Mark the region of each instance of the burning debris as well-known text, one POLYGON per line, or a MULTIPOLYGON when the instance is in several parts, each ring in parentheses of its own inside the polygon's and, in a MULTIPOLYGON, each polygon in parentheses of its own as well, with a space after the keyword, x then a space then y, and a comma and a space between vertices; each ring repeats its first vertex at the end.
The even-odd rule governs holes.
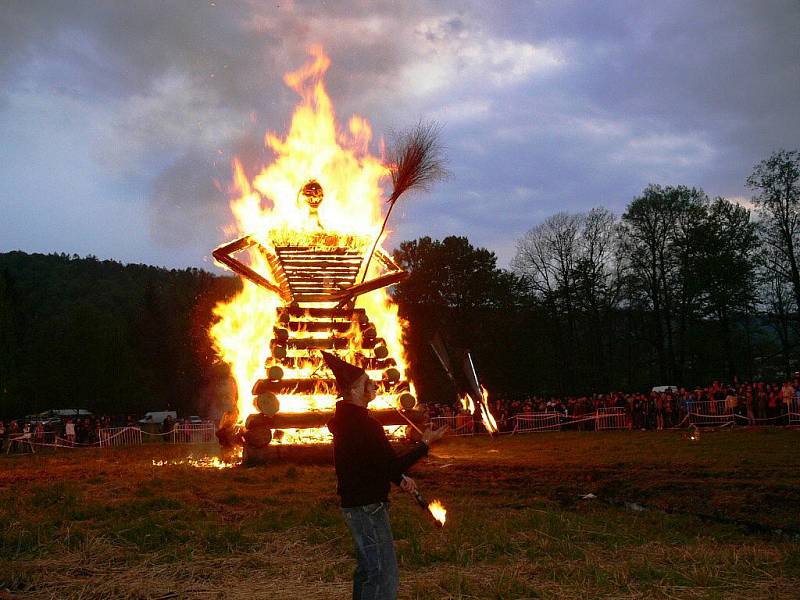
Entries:
POLYGON ((222 421, 217 436, 223 447, 244 447, 245 461, 263 460, 269 443, 317 443, 331 440, 325 425, 331 417, 337 395, 332 375, 324 364, 320 351, 328 350, 365 369, 373 380, 380 381, 372 415, 385 426, 404 426, 421 422, 424 415, 414 410, 416 399, 413 385, 407 378, 402 339, 403 324, 385 288, 402 280, 407 276, 381 247, 387 219, 381 219, 381 179, 390 174, 395 188, 389 198, 389 212, 404 191, 423 187, 443 173, 434 129, 420 126, 394 150, 401 161, 388 167, 367 151, 371 136, 370 125, 358 116, 350 119, 347 132, 339 131, 321 78, 330 63, 320 48, 312 48, 313 63, 285 76, 284 81, 303 97, 285 140, 269 133, 265 139, 277 158, 250 182, 238 164, 234 166, 239 197, 230 204, 237 221, 237 239, 214 250, 214 259, 243 278, 243 290, 229 302, 218 305, 214 312, 219 319, 210 332, 219 355, 230 367, 238 389, 237 410, 222 421))
POLYGON ((241 464, 241 451, 228 459, 215 456, 206 456, 195 458, 191 455, 185 459, 175 460, 152 460, 152 465, 160 467, 174 465, 185 465, 197 468, 220 469, 225 469, 235 467, 241 464))

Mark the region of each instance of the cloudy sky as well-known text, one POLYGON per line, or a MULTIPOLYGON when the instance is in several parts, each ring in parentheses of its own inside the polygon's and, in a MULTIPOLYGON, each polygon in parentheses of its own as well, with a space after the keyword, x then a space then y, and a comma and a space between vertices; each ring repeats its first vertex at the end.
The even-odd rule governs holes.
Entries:
POLYGON ((282 74, 305 63, 309 44, 321 44, 333 60, 326 79, 340 123, 355 113, 367 117, 378 135, 429 118, 441 123, 452 178, 431 193, 407 199, 393 224, 395 242, 420 236, 462 235, 496 252, 503 267, 513 256, 515 240, 535 224, 559 210, 584 211, 601 204, 619 213, 648 183, 698 185, 709 194, 746 200, 750 195, 743 183, 755 164, 778 148, 800 148, 800 4, 797 0, 622 2, 413 0, 400 2, 257 0, 2 0, 0 18, 0 251, 65 252, 176 267, 212 267, 209 250, 226 239, 223 229, 231 220, 223 190, 231 178, 230 161, 237 154, 250 169, 271 159, 261 144, 265 130, 285 132, 298 97, 282 83, 282 74))

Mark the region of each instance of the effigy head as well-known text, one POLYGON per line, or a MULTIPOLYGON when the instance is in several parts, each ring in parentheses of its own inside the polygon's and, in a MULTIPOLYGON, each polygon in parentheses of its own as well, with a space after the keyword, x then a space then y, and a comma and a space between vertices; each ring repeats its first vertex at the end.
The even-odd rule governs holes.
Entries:
POLYGON ((310 208, 314 209, 318 208, 322 201, 324 196, 324 193, 321 184, 315 179, 311 179, 305 183, 301 189, 301 193, 305 198, 306 202, 310 208))

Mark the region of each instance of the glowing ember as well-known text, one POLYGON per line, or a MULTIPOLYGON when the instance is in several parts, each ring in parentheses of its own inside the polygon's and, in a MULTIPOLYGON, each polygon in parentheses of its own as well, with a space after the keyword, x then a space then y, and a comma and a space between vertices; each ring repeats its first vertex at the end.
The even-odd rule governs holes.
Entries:
MULTIPOLYGON (((269 132, 264 140, 275 159, 250 180, 237 160, 234 164, 235 197, 230 204, 236 224, 227 232, 241 238, 215 251, 215 257, 227 267, 232 266, 217 254, 223 249, 241 253, 249 270, 261 283, 243 278, 243 290, 228 302, 218 304, 213 311, 218 319, 210 332, 217 354, 228 364, 237 387, 236 423, 240 425, 257 410, 251 390, 267 368, 272 382, 320 380, 312 389, 273 390, 281 415, 333 410, 337 393, 321 380, 327 375, 317 348, 335 348, 343 359, 357 363, 362 360, 378 366, 365 366, 371 378, 384 381, 383 390, 369 407, 378 409, 395 408, 402 392, 414 393, 413 384, 394 385, 405 380, 407 366, 402 343, 403 324, 386 290, 380 287, 354 297, 350 312, 361 310, 379 337, 365 358, 362 325, 350 315, 338 320, 332 316, 338 302, 303 291, 298 284, 342 291, 344 272, 361 282, 365 264, 358 260, 366 255, 381 228, 382 182, 389 173, 388 167, 368 150, 373 135, 368 121, 354 115, 343 130, 336 122, 333 106, 321 79, 331 62, 319 46, 310 48, 311 62, 284 77, 284 82, 302 97, 285 138, 269 132), (305 314, 281 321, 281 310, 299 303, 305 314), (278 336, 291 337, 291 344, 279 344, 278 336), (315 317, 313 311, 327 311, 324 317, 315 317)), ((282 429, 271 438, 277 443, 317 443, 331 440, 327 428, 282 429)), ((366 275, 368 282, 392 268, 393 262, 379 247, 366 275)))
POLYGON ((185 459, 179 460, 152 460, 152 466, 159 466, 184 465, 197 468, 220 469, 225 469, 235 467, 241 464, 241 451, 236 455, 232 456, 230 460, 226 460, 216 456, 206 456, 195 458, 191 455, 185 459))
POLYGON ((439 500, 434 500, 429 503, 427 508, 436 521, 441 525, 439 526, 444 526, 446 519, 446 510, 442 504, 439 500))

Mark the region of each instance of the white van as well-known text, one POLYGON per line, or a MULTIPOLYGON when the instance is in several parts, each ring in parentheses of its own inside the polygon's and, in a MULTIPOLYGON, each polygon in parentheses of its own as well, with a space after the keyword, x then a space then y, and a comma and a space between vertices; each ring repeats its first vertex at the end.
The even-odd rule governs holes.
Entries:
POLYGON ((657 393, 677 392, 679 387, 675 386, 665 385, 667 386, 656 386, 652 388, 652 392, 657 393))
POLYGON ((147 412, 143 418, 139 420, 139 423, 143 425, 150 424, 154 424, 161 425, 168 416, 174 421, 177 420, 177 411, 153 411, 151 412, 147 412))

